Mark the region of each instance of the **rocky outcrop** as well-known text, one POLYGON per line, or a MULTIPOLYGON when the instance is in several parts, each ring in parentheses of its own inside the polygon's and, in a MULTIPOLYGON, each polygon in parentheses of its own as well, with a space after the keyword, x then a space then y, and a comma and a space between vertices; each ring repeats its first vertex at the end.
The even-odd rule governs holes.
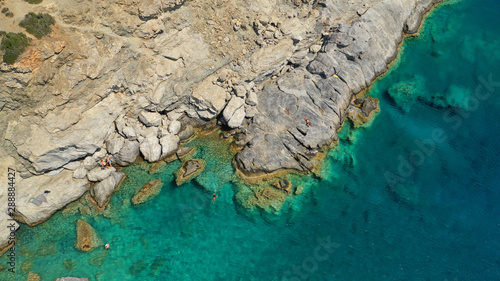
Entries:
POLYGON ((74 179, 71 171, 66 170, 54 176, 42 175, 20 180, 17 185, 16 202, 16 209, 13 217, 18 221, 32 226, 42 222, 49 218, 54 213, 68 204, 81 197, 89 189, 89 181, 86 179, 74 179))
MULTIPOLYGON (((413 20, 412 15, 421 14, 430 8, 429 1, 408 1, 384 0, 375 2, 350 24, 342 24, 333 32, 325 37, 321 49, 314 59, 281 76, 276 82, 272 81, 268 83, 258 97, 258 114, 254 118, 248 128, 244 130, 247 142, 245 147, 236 157, 236 162, 241 170, 252 173, 271 172, 284 168, 308 172, 313 166, 311 160, 314 155, 311 150, 318 151, 338 138, 336 132, 344 121, 352 96, 368 86, 375 78, 386 70, 388 64, 397 55, 397 46, 403 37, 403 31, 414 31, 406 27, 408 22, 413 20), (305 116, 313 123, 310 127, 304 120, 305 116)), ((324 15, 333 14, 338 10, 335 1, 325 1, 324 15)))
POLYGON ((113 128, 112 123, 117 116, 124 110, 123 103, 116 95, 112 94, 93 107, 81 113, 72 108, 64 109, 57 113, 49 113, 43 118, 28 116, 9 122, 5 135, 5 139, 9 140, 16 148, 20 155, 31 162, 35 171, 39 173, 57 169, 65 165, 71 161, 91 155, 101 147, 104 141, 111 133, 113 128))
POLYGON ((379 111, 378 99, 370 97, 365 98, 357 98, 353 100, 347 111, 347 116, 353 123, 354 127, 360 126, 368 122, 373 118, 374 114, 379 111))
POLYGON ((103 208, 108 201, 113 192, 119 185, 125 177, 124 173, 112 171, 109 176, 95 185, 91 188, 90 193, 92 197, 100 208, 103 208))
POLYGON ((224 107, 226 103, 226 91, 222 88, 218 86, 213 84, 214 80, 212 79, 207 79, 202 82, 194 89, 190 99, 191 104, 196 108, 196 112, 201 119, 207 120, 211 119, 218 115, 224 107))
POLYGON ((162 179, 157 179, 150 182, 141 188, 137 194, 131 200, 134 205, 142 204, 143 203, 158 195, 161 192, 161 188, 163 184, 161 180, 162 179))
POLYGON ((90 224, 80 219, 77 222, 76 230, 77 232, 77 240, 75 246, 76 249, 86 252, 103 245, 102 241, 101 241, 93 227, 90 224))
POLYGON ((176 183, 179 186, 197 176, 203 171, 206 165, 205 161, 201 159, 192 159, 184 162, 183 164, 176 173, 177 174, 176 183))

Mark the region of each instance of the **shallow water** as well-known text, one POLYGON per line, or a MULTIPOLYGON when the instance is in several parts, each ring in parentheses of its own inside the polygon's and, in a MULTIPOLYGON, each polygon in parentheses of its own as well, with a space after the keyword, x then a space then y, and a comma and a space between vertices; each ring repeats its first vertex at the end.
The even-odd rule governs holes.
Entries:
POLYGON ((306 186, 304 193, 288 199, 279 215, 243 211, 234 196, 243 189, 235 185, 227 142, 203 139, 194 140, 189 146, 199 146, 196 157, 207 160, 206 170, 196 179, 179 187, 175 185, 173 173, 182 163, 172 162, 158 174, 148 175, 149 165, 144 163, 123 169, 129 176, 111 199, 111 207, 102 215, 94 216, 59 212, 46 223, 32 228, 23 225, 18 232, 17 273, 0 272, 0 280, 26 280, 28 270, 39 273, 44 281, 63 276, 88 277, 92 280, 443 280, 500 280, 500 191, 499 156, 500 146, 500 83, 486 83, 491 75, 491 81, 500 81, 500 28, 500 2, 492 0, 463 0, 452 5, 443 5, 430 15, 420 37, 406 39, 401 55, 389 73, 375 83, 369 93, 380 100, 381 111, 367 128, 353 130, 347 122, 341 133, 340 144, 329 152, 320 176, 290 177, 294 185, 306 186), (94 227, 103 241, 112 243, 109 251, 99 248, 84 254, 75 249, 76 220, 82 217, 94 227), (138 206, 130 206, 130 197, 148 181, 158 178, 165 182, 161 193, 153 200, 138 206), (209 203, 214 190, 220 194, 214 205, 209 203))

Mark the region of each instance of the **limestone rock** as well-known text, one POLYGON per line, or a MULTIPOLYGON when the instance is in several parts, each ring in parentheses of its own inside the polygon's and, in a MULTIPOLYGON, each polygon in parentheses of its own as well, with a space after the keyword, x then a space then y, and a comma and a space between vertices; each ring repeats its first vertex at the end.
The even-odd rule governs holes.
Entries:
POLYGON ((137 138, 137 134, 134 128, 130 126, 125 126, 122 131, 123 134, 127 139, 132 140, 136 140, 137 138))
POLYGON ((122 148, 118 154, 117 154, 115 159, 116 163, 122 166, 126 166, 130 165, 135 162, 136 159, 139 154, 139 143, 136 141, 125 140, 124 144, 122 148))
POLYGON ((99 238, 96 232, 92 226, 83 220, 79 219, 77 222, 76 230, 77 232, 77 241, 75 247, 77 249, 86 252, 103 245, 102 241, 99 238))
POLYGON ((238 85, 234 87, 234 91, 237 97, 244 98, 245 98, 246 94, 246 90, 245 86, 239 85, 238 85))
POLYGON ((83 165, 82 164, 80 161, 74 161, 69 163, 64 166, 64 169, 73 170, 75 170, 83 165))
POLYGON ((58 210, 79 198, 89 189, 89 183, 87 179, 74 179, 71 171, 66 170, 55 176, 50 177, 45 175, 35 176, 25 179, 20 180, 17 185, 16 202, 16 210, 13 217, 18 221, 32 226, 37 224, 46 220, 58 210))
POLYGON ((85 178, 87 174, 87 170, 82 166, 80 167, 75 170, 74 170, 73 174, 73 178, 77 179, 81 179, 85 178))
POLYGON ((257 94, 253 91, 249 91, 247 97, 246 102, 247 104, 252 106, 256 106, 258 101, 257 96, 257 94))
POLYGON ((161 14, 162 6, 162 2, 159 0, 143 0, 139 2, 139 6, 138 10, 139 12, 139 16, 144 19, 147 19, 156 18, 161 14))
POLYGON ((156 196, 161 192, 161 188, 163 184, 161 180, 162 179, 158 179, 150 182, 141 188, 141 190, 132 198, 132 202, 134 205, 141 204, 147 201, 156 196))
POLYGON ((86 170, 92 170, 94 168, 98 166, 98 164, 96 160, 93 157, 89 156, 83 160, 83 165, 86 170))
POLYGON ((223 117, 226 124, 231 128, 236 128, 240 126, 244 119, 246 114, 245 113, 244 106, 245 102, 243 98, 238 98, 240 97, 233 96, 229 102, 226 106, 223 112, 223 117))
POLYGON ((177 174, 176 183, 178 186, 190 180, 200 174, 204 169, 206 165, 205 161, 201 159, 192 159, 184 162, 183 164, 176 173, 177 174))
POLYGON ((161 156, 162 152, 162 147, 157 137, 158 136, 152 135, 154 136, 149 136, 145 139, 143 141, 140 145, 140 150, 145 159, 149 162, 155 162, 159 160, 161 156))
POLYGON ((197 109, 197 113, 200 118, 208 120, 213 118, 220 113, 221 110, 223 109, 226 102, 226 91, 222 88, 216 85, 214 85, 210 79, 206 79, 195 87, 190 99, 191 104, 197 109))
POLYGON ((108 139, 106 142, 106 148, 109 154, 115 154, 119 152, 123 146, 125 139, 116 133, 113 133, 108 139))
POLYGON ((189 139, 194 133, 194 129, 191 125, 187 125, 180 131, 178 135, 180 140, 183 141, 189 139))
POLYGON ((155 112, 142 111, 139 115, 139 120, 145 125, 149 127, 154 126, 159 126, 161 123, 161 116, 159 113, 155 112))
POLYGON ((96 167, 87 173, 87 177, 89 181, 91 181, 96 182, 101 181, 109 177, 112 173, 116 171, 117 170, 113 167, 106 167, 103 169, 100 167, 96 167))
POLYGON ((173 153, 178 149, 179 137, 175 135, 170 134, 165 136, 160 139, 161 149, 161 158, 163 158, 173 153))
POLYGON ((105 204, 109 199, 113 192, 118 186, 124 178, 126 174, 119 172, 112 172, 108 177, 95 185, 91 189, 90 193, 92 197, 97 203, 100 208, 104 207, 105 204))
MULTIPOLYGON (((113 129, 113 122, 118 115, 123 111, 122 101, 114 94, 110 95, 92 107, 81 114, 74 125, 66 125, 59 129, 50 131, 44 127, 57 122, 62 122, 67 120, 56 115, 48 115, 41 121, 35 122, 31 116, 21 117, 8 123, 7 130, 5 134, 5 138, 11 141, 22 156, 30 161, 37 172, 44 172, 57 169, 74 160, 80 159, 88 155, 92 154, 101 147, 104 141, 111 133, 113 129)), ((79 116, 68 109, 68 118, 74 115, 79 116)))
POLYGON ((168 127, 168 130, 170 133, 175 135, 178 134, 181 128, 181 123, 179 121, 175 120, 173 122, 172 120, 168 127))

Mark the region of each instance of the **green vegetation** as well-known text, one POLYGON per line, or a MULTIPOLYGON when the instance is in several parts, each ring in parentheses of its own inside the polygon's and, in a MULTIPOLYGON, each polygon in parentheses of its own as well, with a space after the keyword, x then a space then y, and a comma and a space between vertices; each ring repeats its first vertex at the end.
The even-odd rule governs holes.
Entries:
POLYGON ((45 35, 49 34, 52 30, 50 26, 55 24, 55 20, 49 14, 43 13, 36 14, 31 12, 25 16, 23 20, 19 24, 20 26, 25 28, 27 32, 33 35, 39 39, 45 35))
POLYGON ((38 4, 42 2, 44 0, 24 0, 27 2, 31 4, 38 4))
POLYGON ((5 7, 1 10, 1 13, 7 13, 9 10, 9 8, 5 7))
POLYGON ((6 63, 11 64, 15 63, 20 54, 22 54, 29 45, 29 40, 24 33, 14 33, 10 32, 3 35, 0 45, 0 50, 4 52, 3 59, 6 63))

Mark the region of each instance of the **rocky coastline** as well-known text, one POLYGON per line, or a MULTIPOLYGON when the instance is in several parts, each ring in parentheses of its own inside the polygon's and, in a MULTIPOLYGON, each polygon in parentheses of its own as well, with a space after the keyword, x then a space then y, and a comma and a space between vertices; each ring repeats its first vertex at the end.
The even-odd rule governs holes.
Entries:
MULTIPOLYGON (((49 12, 56 20, 53 32, 43 39, 33 38, 33 43, 13 65, 0 64, 0 162, 3 170, 16 169, 16 209, 12 217, 18 222, 30 225, 41 223, 63 207, 90 191, 90 196, 102 208, 124 176, 113 167, 101 168, 101 163, 109 156, 113 165, 130 166, 139 156, 150 163, 171 158, 199 128, 220 125, 232 136, 239 151, 234 158, 236 170, 249 178, 290 171, 309 172, 313 170, 322 151, 338 139, 337 132, 348 115, 369 118, 374 110, 373 101, 355 97, 387 69, 388 64, 395 58, 404 35, 417 32, 423 17, 439 0, 399 0, 341 1, 337 0, 291 1, 257 0, 250 4, 236 1, 202 1, 197 3, 179 0, 124 1, 126 5, 96 2, 95 6, 82 3, 69 7, 57 5, 61 0, 46 0, 40 4, 28 7, 35 12, 49 12)), ((1 215, 0 248, 5 251, 9 248, 7 227, 11 218, 7 213, 7 178, 0 177, 5 190, 0 192, 1 215)), ((10 28, 8 24, 1 24, 0 28, 10 28)))

